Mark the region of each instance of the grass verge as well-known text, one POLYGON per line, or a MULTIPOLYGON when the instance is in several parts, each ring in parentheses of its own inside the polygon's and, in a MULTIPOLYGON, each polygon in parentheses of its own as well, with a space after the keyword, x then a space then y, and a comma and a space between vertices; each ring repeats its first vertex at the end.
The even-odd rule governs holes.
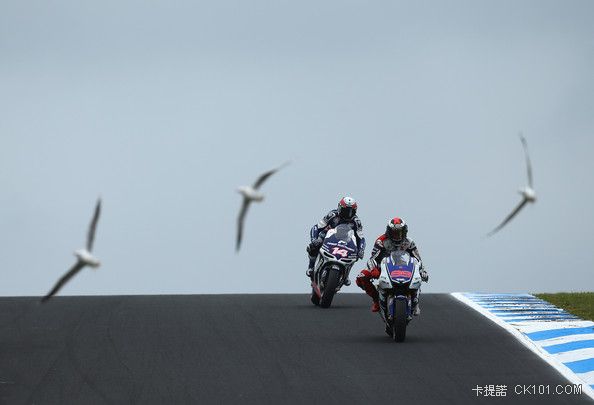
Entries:
POLYGON ((594 320, 594 292, 579 292, 575 293, 556 293, 552 294, 546 293, 534 294, 536 296, 553 304, 585 320, 594 320))

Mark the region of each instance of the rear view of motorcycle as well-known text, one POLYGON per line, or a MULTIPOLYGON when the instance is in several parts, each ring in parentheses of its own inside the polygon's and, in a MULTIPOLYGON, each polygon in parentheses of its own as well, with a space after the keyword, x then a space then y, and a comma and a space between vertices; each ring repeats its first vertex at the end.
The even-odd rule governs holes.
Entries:
POLYGON ((418 260, 405 251, 396 250, 382 260, 380 267, 381 273, 379 278, 376 283, 376 287, 378 291, 380 300, 380 315, 385 323, 386 333, 392 337, 396 342, 404 342, 406 335, 407 324, 412 320, 412 298, 417 294, 422 282, 420 271, 420 264, 418 260))
POLYGON ((357 260, 357 244, 355 234, 350 224, 340 224, 335 228, 328 231, 325 237, 317 258, 312 281, 312 291, 311 300, 314 305, 318 305, 323 308, 327 308, 331 306, 334 296, 340 289, 348 277, 351 268, 357 260))

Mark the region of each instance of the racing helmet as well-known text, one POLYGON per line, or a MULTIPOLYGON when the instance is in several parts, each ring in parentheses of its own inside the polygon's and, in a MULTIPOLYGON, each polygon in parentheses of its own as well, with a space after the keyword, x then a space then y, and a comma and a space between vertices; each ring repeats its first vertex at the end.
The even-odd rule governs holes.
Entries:
POLYGON ((357 208, 357 203, 352 197, 346 196, 339 201, 338 206, 338 213, 340 218, 345 220, 349 220, 353 218, 356 214, 357 208))
POLYGON ((401 242, 407 237, 408 227, 404 220, 398 217, 395 217, 388 222, 386 229, 385 235, 393 241, 397 242, 401 242))

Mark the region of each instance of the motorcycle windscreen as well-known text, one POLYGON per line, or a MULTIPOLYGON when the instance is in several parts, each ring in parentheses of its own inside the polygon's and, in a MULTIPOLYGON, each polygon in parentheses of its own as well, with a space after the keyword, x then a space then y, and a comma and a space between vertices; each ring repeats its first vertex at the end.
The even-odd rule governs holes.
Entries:
POLYGON ((389 274, 392 281, 400 283, 406 283, 412 280, 414 272, 414 261, 408 253, 404 251, 395 251, 391 253, 391 254, 389 259, 387 263, 387 269, 389 274))
POLYGON ((336 257, 346 258, 347 257, 356 255, 357 251, 356 240, 355 241, 354 231, 351 225, 347 224, 341 224, 329 231, 324 242, 324 250, 336 257))

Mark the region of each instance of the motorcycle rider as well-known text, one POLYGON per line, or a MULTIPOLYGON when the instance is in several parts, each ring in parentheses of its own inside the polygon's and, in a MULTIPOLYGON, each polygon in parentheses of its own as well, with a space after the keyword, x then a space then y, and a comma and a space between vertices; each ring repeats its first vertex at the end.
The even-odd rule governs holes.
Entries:
MULTIPOLYGON (((411 239, 407 238, 408 227, 405 221, 401 218, 395 217, 388 222, 385 233, 379 236, 376 240, 369 260, 367 264, 367 269, 363 269, 356 278, 357 285, 367 293, 374 300, 370 311, 375 312, 379 312, 379 298, 378 291, 370 280, 379 278, 380 274, 379 266, 383 258, 387 256, 394 250, 404 250, 417 259, 420 263, 420 274, 423 281, 427 282, 429 277, 427 272, 423 265, 417 246, 411 239)), ((419 297, 420 289, 412 298, 412 309, 414 315, 420 315, 419 297)))
MULTIPOLYGON (((356 214, 357 210, 357 203, 352 197, 346 196, 339 201, 337 209, 332 210, 310 229, 310 235, 311 241, 306 250, 309 256, 309 265, 306 274, 310 279, 313 277, 313 271, 315 263, 319 250, 328 231, 343 223, 348 223, 352 224, 357 242, 358 251, 357 254, 359 259, 363 259, 365 246, 365 239, 362 232, 362 226, 361 222, 356 214)), ((347 275, 344 284, 348 286, 350 282, 347 275)))

